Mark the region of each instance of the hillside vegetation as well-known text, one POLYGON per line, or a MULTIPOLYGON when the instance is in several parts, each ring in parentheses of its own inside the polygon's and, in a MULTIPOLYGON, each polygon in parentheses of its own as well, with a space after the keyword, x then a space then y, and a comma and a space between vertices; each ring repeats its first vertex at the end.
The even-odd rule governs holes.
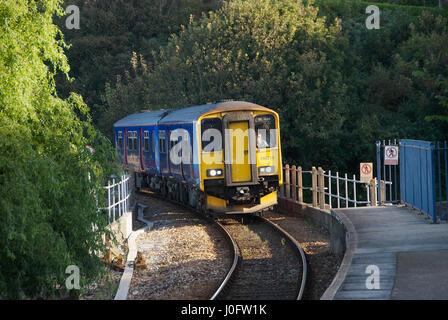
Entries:
POLYGON ((98 117, 98 125, 106 135, 111 136, 113 122, 127 114, 143 109, 172 108, 226 99, 239 99, 251 101, 274 109, 280 113, 283 152, 286 161, 306 166, 317 165, 356 173, 360 161, 374 161, 374 143, 376 139, 407 138, 435 140, 446 138, 447 128, 446 122, 424 120, 433 115, 446 115, 446 109, 440 104, 440 97, 444 95, 444 81, 448 74, 448 40, 446 11, 432 8, 381 5, 380 30, 368 30, 365 25, 367 3, 355 0, 285 1, 274 2, 265 0, 234 0, 224 3, 220 9, 190 20, 177 34, 173 34, 166 45, 161 47, 157 56, 146 56, 137 52, 133 59, 133 73, 106 84, 103 100, 103 108, 98 117))
POLYGON ((66 269, 69 265, 75 265, 80 269, 81 284, 89 283, 97 277, 102 266, 96 253, 104 251, 102 237, 105 233, 105 222, 98 210, 98 206, 104 205, 102 187, 108 174, 113 173, 115 156, 110 144, 91 124, 88 108, 79 95, 72 93, 65 99, 59 98, 55 89, 54 74, 59 71, 64 74, 69 70, 60 31, 52 22, 52 15, 62 14, 62 9, 56 0, 37 1, 3 0, 0 4, 0 209, 0 299, 46 298, 57 297, 65 291, 66 269), (93 154, 88 151, 87 144, 97 151, 93 154))

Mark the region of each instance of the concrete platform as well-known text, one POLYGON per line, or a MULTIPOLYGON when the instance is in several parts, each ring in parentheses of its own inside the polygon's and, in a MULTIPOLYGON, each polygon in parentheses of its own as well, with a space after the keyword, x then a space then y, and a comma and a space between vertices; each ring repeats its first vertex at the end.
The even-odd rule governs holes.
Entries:
POLYGON ((372 207, 356 208, 333 210, 348 226, 350 243, 347 247, 345 263, 345 271, 338 273, 340 286, 334 295, 333 299, 373 299, 377 300, 402 299, 448 299, 448 223, 433 224, 415 211, 403 206, 385 206, 383 207, 372 207))

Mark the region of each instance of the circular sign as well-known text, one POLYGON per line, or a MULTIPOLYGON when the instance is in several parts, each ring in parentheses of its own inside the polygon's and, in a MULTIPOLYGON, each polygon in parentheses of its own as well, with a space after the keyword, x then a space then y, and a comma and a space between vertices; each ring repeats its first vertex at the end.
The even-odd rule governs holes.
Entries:
POLYGON ((372 168, 370 164, 366 163, 361 167, 361 169, 362 173, 368 175, 372 172, 372 168))
POLYGON ((384 164, 387 165, 398 165, 398 152, 399 154, 398 147, 396 146, 385 146, 384 153, 384 164))

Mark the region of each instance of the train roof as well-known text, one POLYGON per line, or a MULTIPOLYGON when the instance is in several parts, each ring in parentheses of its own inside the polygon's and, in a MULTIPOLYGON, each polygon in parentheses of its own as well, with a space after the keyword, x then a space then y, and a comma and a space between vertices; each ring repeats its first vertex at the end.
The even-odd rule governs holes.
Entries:
POLYGON ((152 124, 156 124, 159 119, 168 111, 166 110, 157 110, 155 111, 146 111, 129 115, 122 119, 114 123, 114 127, 118 127, 138 125, 152 124))
POLYGON ((161 110, 138 113, 130 115, 115 123, 114 126, 125 126, 151 124, 159 123, 186 122, 195 122, 201 116, 209 113, 230 111, 245 110, 256 110, 271 111, 270 109, 253 103, 242 101, 224 101, 226 102, 213 103, 188 107, 179 109, 161 110))

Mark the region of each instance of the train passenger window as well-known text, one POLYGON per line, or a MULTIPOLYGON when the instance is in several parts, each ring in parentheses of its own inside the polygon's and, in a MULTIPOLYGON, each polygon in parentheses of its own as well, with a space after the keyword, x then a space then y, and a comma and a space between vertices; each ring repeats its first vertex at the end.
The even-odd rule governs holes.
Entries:
POLYGON ((222 151, 222 122, 220 118, 206 118, 201 121, 201 128, 202 150, 210 149, 210 147, 214 151, 222 151), (215 139, 220 139, 219 141, 215 141, 215 139), (211 147, 212 145, 213 143, 213 147, 211 147))
POLYGON ((255 117, 254 121, 255 121, 256 138, 257 144, 257 148, 272 148, 276 146, 276 140, 277 140, 276 136, 275 119, 273 115, 260 115, 255 117))
POLYGON ((128 151, 132 151, 133 149, 133 133, 132 131, 128 131, 127 136, 128 134, 128 143, 127 148, 128 146, 128 151))
POLYGON ((147 152, 148 152, 150 148, 149 145, 149 131, 144 131, 144 151, 147 152))
POLYGON ((128 134, 128 150, 131 151, 136 150, 138 149, 137 132, 138 131, 129 131, 128 134))
POLYGON ((134 145, 134 150, 137 150, 138 148, 137 132, 138 131, 134 131, 134 141, 133 139, 134 145))
POLYGON ((159 130, 159 152, 161 153, 165 153, 166 151, 166 144, 165 146, 166 137, 165 130, 161 130, 160 132, 159 130))
POLYGON ((122 150, 123 146, 123 140, 122 131, 118 131, 117 144, 117 148, 118 150, 122 150))

